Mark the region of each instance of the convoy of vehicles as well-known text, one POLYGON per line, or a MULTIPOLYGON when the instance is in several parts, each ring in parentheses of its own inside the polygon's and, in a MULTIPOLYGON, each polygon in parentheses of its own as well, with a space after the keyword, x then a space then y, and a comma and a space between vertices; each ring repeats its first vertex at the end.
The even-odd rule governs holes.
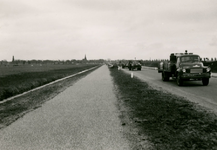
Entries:
POLYGON ((141 63, 140 63, 137 61, 130 61, 129 60, 128 65, 129 70, 135 70, 133 69, 140 70, 140 72, 142 67, 141 63))
MULTIPOLYGON (((183 85, 184 81, 202 81, 203 86, 207 86, 209 84, 209 80, 211 76, 211 68, 208 66, 204 66, 203 62, 200 60, 202 60, 199 55, 191 53, 187 53, 187 49, 184 53, 172 53, 170 56, 170 60, 168 61, 164 61, 159 63, 158 68, 158 73, 162 73, 162 79, 163 81, 167 81, 171 78, 175 79, 178 86, 179 86, 183 85)), ((123 68, 127 68, 130 70, 141 70, 142 66, 140 62, 135 60, 132 60, 128 61, 120 61, 111 66, 118 68, 120 67, 123 68)))
POLYGON ((202 81, 202 84, 205 86, 209 84, 209 79, 211 76, 211 70, 208 66, 204 66, 202 62, 201 61, 200 56, 192 53, 187 53, 187 51, 184 53, 172 53, 170 56, 170 61, 165 61, 160 63, 158 68, 158 72, 161 73, 162 73, 162 79, 163 81, 167 81, 171 78, 169 77, 175 78, 178 86, 184 85, 183 84, 183 82, 186 81, 202 81))

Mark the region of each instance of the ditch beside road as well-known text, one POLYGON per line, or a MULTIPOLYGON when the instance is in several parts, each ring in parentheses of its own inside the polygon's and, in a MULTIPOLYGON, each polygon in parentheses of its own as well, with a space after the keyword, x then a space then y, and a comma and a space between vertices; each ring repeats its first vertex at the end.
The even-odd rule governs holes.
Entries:
POLYGON ((117 106, 117 100, 113 90, 113 84, 108 68, 104 65, 77 82, 72 86, 69 87, 49 101, 44 104, 39 108, 25 115, 7 127, 0 130, 0 144, 1 150, 36 150, 40 149, 45 150, 50 149, 54 150, 56 149, 73 150, 79 149, 98 150, 121 150, 121 149, 125 150, 130 149, 129 143, 124 136, 123 130, 119 116, 120 115, 117 106))

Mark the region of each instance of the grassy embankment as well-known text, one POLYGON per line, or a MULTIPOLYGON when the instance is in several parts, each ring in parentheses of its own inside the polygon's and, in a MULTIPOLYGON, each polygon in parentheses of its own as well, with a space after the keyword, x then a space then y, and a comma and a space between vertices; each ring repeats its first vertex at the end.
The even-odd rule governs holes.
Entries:
MULTIPOLYGON (((81 78, 85 76, 91 72, 95 70, 95 69, 89 71, 64 80, 47 86, 46 87, 36 91, 28 93, 22 96, 6 102, 0 104, 0 129, 5 127, 7 126, 28 112, 33 110, 39 107, 45 102, 49 100, 67 88, 67 87, 72 85, 81 78)), ((52 76, 56 76, 61 73, 59 72, 66 74, 71 73, 72 73, 70 69, 68 69, 68 73, 67 72, 67 68, 65 71, 65 69, 61 71, 50 71, 53 73, 58 73, 52 76)), ((79 66, 82 68, 78 68, 74 70, 76 72, 87 67, 83 66, 84 67, 79 66)), ((89 65, 88 68, 90 67, 89 65)))
POLYGON ((139 139, 137 139, 137 143, 141 145, 147 141, 151 143, 153 149, 162 150, 208 150, 217 149, 217 116, 201 108, 195 104, 186 100, 186 99, 171 94, 156 90, 151 87, 146 83, 136 78, 131 79, 129 75, 124 73, 123 71, 119 71, 116 69, 110 69, 114 82, 116 86, 117 94, 118 99, 120 104, 120 110, 122 110, 122 125, 125 125, 125 128, 130 127, 135 128, 138 133, 139 139), (123 118, 129 118, 129 121, 127 121, 123 118), (125 107, 123 110, 121 107, 125 107))
POLYGON ((92 67, 97 65, 63 65, 55 66, 57 65, 41 66, 31 66, 27 65, 29 66, 12 66, 8 67, 2 66, 0 68, 0 101, 2 100, 10 97, 24 92, 35 88, 48 83, 67 76, 81 71, 92 67))

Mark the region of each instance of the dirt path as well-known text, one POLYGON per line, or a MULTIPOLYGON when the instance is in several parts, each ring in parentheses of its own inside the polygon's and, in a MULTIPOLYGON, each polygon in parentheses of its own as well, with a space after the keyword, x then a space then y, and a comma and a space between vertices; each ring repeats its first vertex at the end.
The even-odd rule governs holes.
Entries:
POLYGON ((113 87, 108 68, 106 66, 102 66, 55 97, 36 110, 29 113, 9 126, 0 131, 0 146, 1 150, 49 150, 61 149, 64 150, 115 150, 130 149, 127 141, 123 136, 123 129, 120 121, 118 117, 119 113, 116 107, 116 98, 112 89, 113 87))

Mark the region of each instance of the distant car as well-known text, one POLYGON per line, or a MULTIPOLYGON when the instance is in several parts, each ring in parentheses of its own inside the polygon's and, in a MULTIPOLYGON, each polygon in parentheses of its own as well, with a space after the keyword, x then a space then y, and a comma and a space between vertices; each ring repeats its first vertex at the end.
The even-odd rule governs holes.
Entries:
POLYGON ((129 70, 135 70, 133 69, 140 70, 141 70, 142 66, 140 62, 136 61, 130 61, 129 60, 128 65, 129 70))

